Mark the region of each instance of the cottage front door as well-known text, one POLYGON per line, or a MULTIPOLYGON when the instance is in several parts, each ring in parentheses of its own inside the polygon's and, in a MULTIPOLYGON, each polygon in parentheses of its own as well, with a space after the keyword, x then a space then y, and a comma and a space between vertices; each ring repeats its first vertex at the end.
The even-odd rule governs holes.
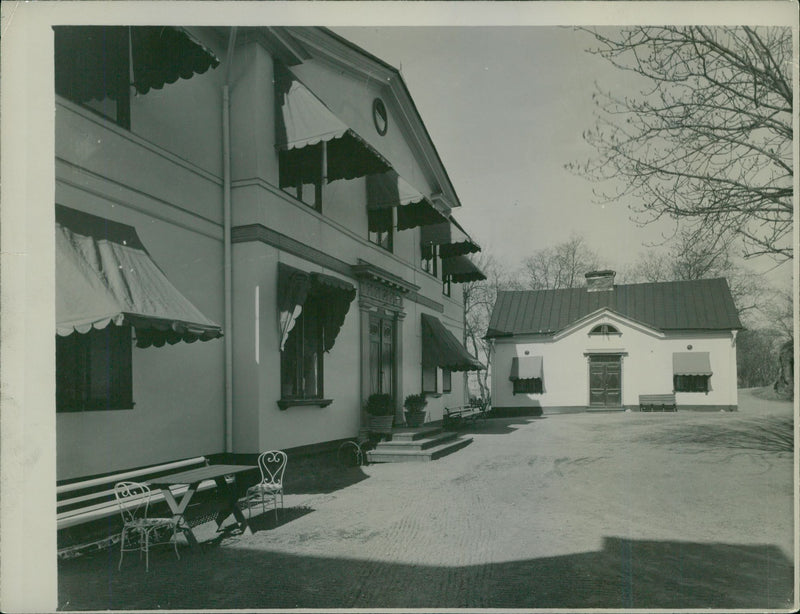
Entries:
POLYGON ((621 358, 617 355, 591 355, 590 360, 589 376, 590 402, 590 407, 621 407, 621 358))

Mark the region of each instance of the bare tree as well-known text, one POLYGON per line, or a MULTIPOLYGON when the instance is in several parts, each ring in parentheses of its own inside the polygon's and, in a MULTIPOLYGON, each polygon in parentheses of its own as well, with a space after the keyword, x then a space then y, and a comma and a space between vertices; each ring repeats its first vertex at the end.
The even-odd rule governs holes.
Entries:
POLYGON ((488 251, 483 251, 472 259, 486 276, 487 280, 464 283, 462 287, 464 299, 465 321, 465 340, 467 349, 487 367, 484 371, 469 372, 470 390, 476 391, 482 399, 490 400, 491 365, 489 360, 491 347, 490 341, 484 339, 499 290, 512 289, 522 289, 519 283, 488 251))
POLYGON ((522 275, 528 288, 533 290, 571 288, 583 285, 586 273, 599 268, 599 259, 596 253, 588 247, 583 236, 572 234, 568 240, 553 247, 544 248, 536 251, 522 261, 523 271, 522 275))
POLYGON ((599 111, 596 127, 584 133, 584 139, 596 149, 598 156, 586 162, 566 165, 569 169, 604 184, 595 193, 604 202, 628 200, 635 212, 635 220, 644 224, 666 216, 720 235, 739 235, 747 257, 766 253, 781 262, 792 258, 792 33, 790 27, 642 27, 588 30, 600 45, 590 50, 647 85, 635 98, 600 89, 594 96, 599 111))
POLYGON ((658 248, 652 248, 642 253, 636 263, 624 271, 621 277, 628 283, 692 280, 723 277, 727 280, 740 317, 744 318, 757 311, 763 311, 768 304, 769 296, 763 278, 737 263, 732 254, 735 243, 731 236, 710 234, 701 230, 684 228, 676 233, 671 240, 658 248))

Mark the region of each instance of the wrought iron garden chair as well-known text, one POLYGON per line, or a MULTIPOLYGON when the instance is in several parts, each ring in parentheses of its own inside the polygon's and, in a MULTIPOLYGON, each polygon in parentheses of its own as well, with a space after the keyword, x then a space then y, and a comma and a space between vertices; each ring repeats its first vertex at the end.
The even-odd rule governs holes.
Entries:
POLYGON ((261 474, 262 481, 246 490, 246 504, 248 508, 248 515, 251 516, 251 504, 260 500, 262 505, 262 512, 266 513, 266 499, 271 498, 274 506, 277 523, 278 517, 278 495, 280 495, 280 504, 283 509, 283 477, 288 459, 285 452, 278 450, 270 450, 259 455, 258 464, 261 474))
POLYGON ((178 521, 170 517, 147 517, 151 494, 150 488, 145 484, 134 482, 120 482, 115 485, 114 491, 123 521, 123 527, 120 537, 120 559, 118 567, 120 570, 125 551, 137 551, 145 553, 146 571, 149 571, 149 550, 151 546, 173 542, 177 558, 181 559, 177 546, 177 537, 178 521))

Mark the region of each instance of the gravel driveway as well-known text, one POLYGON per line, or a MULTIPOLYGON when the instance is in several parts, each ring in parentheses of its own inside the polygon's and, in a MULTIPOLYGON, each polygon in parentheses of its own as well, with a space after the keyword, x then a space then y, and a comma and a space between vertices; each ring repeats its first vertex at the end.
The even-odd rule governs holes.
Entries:
POLYGON ((271 512, 253 517, 252 532, 216 534, 210 522, 195 531, 204 543, 199 549, 182 548, 180 562, 169 547, 152 555, 149 574, 132 555, 117 572, 117 549, 58 563, 60 609, 383 608, 715 608, 794 609, 792 405, 758 398, 743 390, 738 413, 638 413, 578 414, 489 420, 464 433, 475 440, 461 451, 431 463, 379 464, 350 469, 321 468, 308 487, 291 488, 279 523, 271 512))

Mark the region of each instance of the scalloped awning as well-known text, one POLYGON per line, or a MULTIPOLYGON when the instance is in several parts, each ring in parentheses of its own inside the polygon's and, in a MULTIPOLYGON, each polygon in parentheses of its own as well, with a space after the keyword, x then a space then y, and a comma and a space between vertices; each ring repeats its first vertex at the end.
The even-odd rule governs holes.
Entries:
POLYGON ((483 370, 485 367, 467 351, 463 344, 434 316, 422 313, 421 317, 422 325, 422 365, 430 368, 434 366, 452 371, 483 370))
POLYGON ((486 276, 480 270, 467 256, 455 256, 442 259, 442 270, 444 275, 449 277, 453 283, 460 283, 485 280, 486 276))
POLYGON ((439 245, 439 255, 443 258, 458 256, 481 251, 480 247, 466 232, 451 215, 446 222, 421 227, 421 242, 423 258, 429 258, 432 252, 431 247, 435 245, 439 245))
POLYGON ((709 352, 673 352, 673 375, 694 375, 709 376, 713 374, 710 365, 709 352))
POLYGON ((56 26, 55 31, 55 68, 56 90, 81 103, 108 98, 119 100, 124 94, 123 90, 131 85, 130 78, 132 72, 133 85, 139 93, 145 94, 151 89, 159 89, 182 78, 189 79, 195 74, 201 74, 220 64, 216 55, 182 28, 169 26, 56 26))
POLYGON ((318 272, 307 272, 279 262, 278 267, 278 301, 280 344, 280 351, 284 350, 286 342, 298 318, 309 295, 315 295, 325 306, 322 316, 324 351, 328 352, 332 349, 350 306, 356 295, 356 289, 352 284, 344 280, 318 272))
POLYGON ((392 208, 397 208, 397 230, 404 230, 417 227, 443 223, 447 220, 444 215, 437 210, 430 200, 394 171, 390 170, 384 173, 367 176, 367 194, 369 229, 374 232, 387 231, 393 224, 391 212, 392 208))
POLYGON ((524 356, 522 357, 513 357, 511 371, 509 376, 509 380, 543 379, 543 356, 524 356))
POLYGON ((276 64, 277 95, 280 112, 276 116, 276 135, 280 169, 279 186, 283 188, 316 182, 322 177, 323 165, 327 182, 343 179, 351 179, 389 170, 392 166, 379 152, 342 121, 312 92, 286 68, 276 64), (323 142, 328 150, 323 152, 323 142))
POLYGON ((56 332, 61 336, 105 328, 109 323, 129 325, 136 329, 137 347, 162 346, 166 343, 204 341, 222 337, 222 328, 207 318, 169 281, 142 244, 134 227, 56 204, 56 332))

